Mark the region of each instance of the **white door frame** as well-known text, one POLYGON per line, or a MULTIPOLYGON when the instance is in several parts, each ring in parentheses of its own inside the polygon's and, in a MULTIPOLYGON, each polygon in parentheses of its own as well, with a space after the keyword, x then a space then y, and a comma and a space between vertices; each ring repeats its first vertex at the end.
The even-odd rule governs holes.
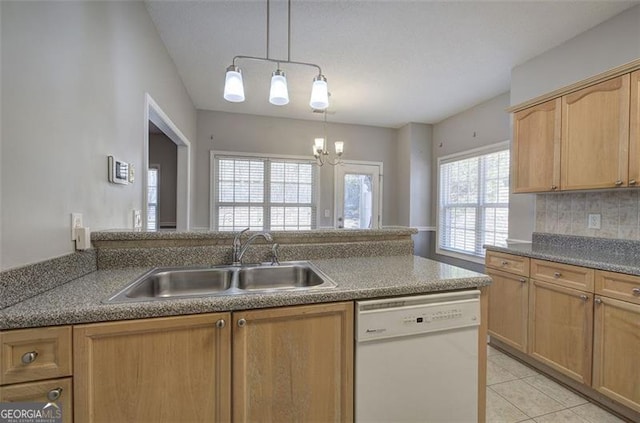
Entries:
POLYGON ((191 184, 190 175, 190 163, 191 143, 154 100, 149 93, 145 93, 144 125, 144 140, 143 163, 144 171, 140 172, 142 176, 143 190, 143 208, 142 212, 143 220, 143 228, 147 230, 147 211, 148 205, 147 170, 149 166, 149 121, 156 125, 177 146, 177 187, 176 210, 176 230, 181 231, 187 231, 190 227, 190 188, 191 184))
POLYGON ((372 225, 372 229, 377 229, 382 227, 383 203, 383 162, 351 160, 345 160, 342 164, 334 167, 334 227, 338 229, 338 217, 343 215, 339 205, 343 203, 345 199, 339 200, 338 193, 343 192, 342 182, 339 177, 340 168, 351 165, 377 166, 379 170, 379 173, 377 207, 377 217, 372 225))

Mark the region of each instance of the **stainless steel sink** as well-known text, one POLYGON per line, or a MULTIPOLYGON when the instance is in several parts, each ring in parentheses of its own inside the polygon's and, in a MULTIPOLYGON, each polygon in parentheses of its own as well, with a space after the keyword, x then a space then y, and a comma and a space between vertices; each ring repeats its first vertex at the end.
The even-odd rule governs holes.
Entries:
POLYGON ((308 288, 323 285, 326 281, 313 269, 307 265, 283 265, 267 267, 256 267, 241 269, 238 273, 238 288, 244 290, 284 289, 293 288, 308 288))
POLYGON ((151 301, 175 298, 189 298, 207 296, 218 296, 293 290, 304 290, 336 287, 335 283, 316 267, 308 261, 285 262, 275 266, 269 264, 237 267, 236 266, 196 267, 156 268, 138 278, 105 300, 106 303, 120 303, 142 301, 151 301))

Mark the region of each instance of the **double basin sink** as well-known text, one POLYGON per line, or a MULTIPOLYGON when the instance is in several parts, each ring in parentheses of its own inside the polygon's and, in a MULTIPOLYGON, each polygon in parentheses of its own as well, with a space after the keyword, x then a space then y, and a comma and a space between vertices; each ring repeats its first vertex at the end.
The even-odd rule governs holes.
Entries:
POLYGON ((307 261, 285 262, 278 265, 269 264, 241 266, 188 267, 156 268, 144 274, 107 299, 105 303, 120 303, 209 296, 216 296, 274 292, 281 291, 301 291, 322 288, 331 288, 337 286, 332 280, 311 263, 307 261))

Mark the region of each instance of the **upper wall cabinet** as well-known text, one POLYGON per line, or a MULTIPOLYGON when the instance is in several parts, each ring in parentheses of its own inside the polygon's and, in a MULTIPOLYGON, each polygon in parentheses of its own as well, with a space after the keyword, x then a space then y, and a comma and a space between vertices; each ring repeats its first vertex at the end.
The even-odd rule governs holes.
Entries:
POLYGON ((562 97, 561 186, 562 190, 573 190, 603 188, 613 188, 628 185, 629 141, 629 120, 630 76, 627 74, 580 90, 576 92, 562 97))
POLYGON ((513 138, 512 189, 514 193, 566 191, 640 186, 640 73, 638 60, 630 70, 628 66, 626 71, 637 69, 631 73, 621 74, 620 70, 608 79, 603 75, 555 92, 531 101, 532 106, 521 105, 513 108, 513 138))
POLYGON ((552 191, 559 189, 560 183, 560 155, 561 123, 561 100, 559 98, 522 110, 514 114, 513 129, 514 133, 512 155, 513 191, 517 193, 552 191))

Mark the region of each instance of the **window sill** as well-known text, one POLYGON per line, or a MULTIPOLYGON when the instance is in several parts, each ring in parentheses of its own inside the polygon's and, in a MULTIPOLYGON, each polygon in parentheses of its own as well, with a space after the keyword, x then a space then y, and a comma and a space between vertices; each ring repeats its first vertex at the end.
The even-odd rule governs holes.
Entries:
POLYGON ((475 256, 473 255, 454 252, 449 250, 444 250, 436 247, 436 254, 450 257, 458 259, 476 263, 484 265, 485 262, 484 257, 475 256))

